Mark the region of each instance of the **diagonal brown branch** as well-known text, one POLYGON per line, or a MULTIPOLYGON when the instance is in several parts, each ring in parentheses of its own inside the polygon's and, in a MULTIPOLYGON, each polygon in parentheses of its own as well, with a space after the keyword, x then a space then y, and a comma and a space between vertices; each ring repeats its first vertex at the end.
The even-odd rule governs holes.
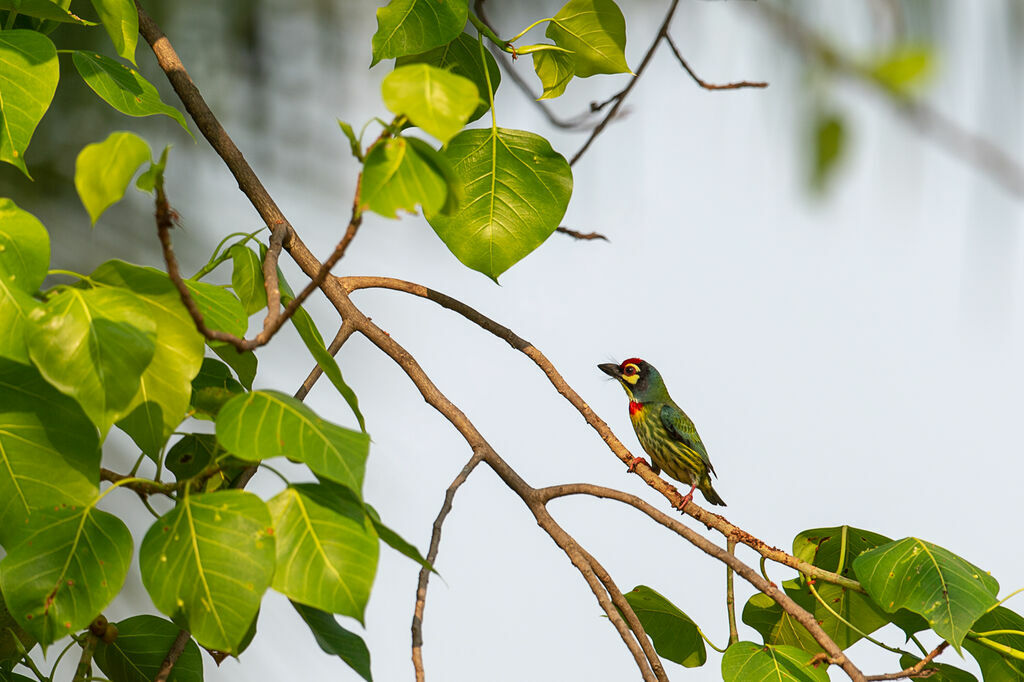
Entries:
POLYGON ((700 78, 691 68, 672 39, 670 34, 666 32, 664 35, 664 39, 683 68, 700 87, 708 90, 715 91, 739 89, 744 88, 767 88, 769 83, 761 81, 742 81, 723 84, 712 84, 700 78))
POLYGON ((949 642, 943 641, 924 658, 914 665, 898 672, 886 674, 868 676, 864 679, 871 681, 895 680, 911 678, 920 678, 929 677, 935 669, 926 672, 926 667, 949 646, 949 642))
POLYGON ((178 633, 153 682, 167 682, 175 664, 183 652, 191 636, 188 630, 182 629, 178 633))

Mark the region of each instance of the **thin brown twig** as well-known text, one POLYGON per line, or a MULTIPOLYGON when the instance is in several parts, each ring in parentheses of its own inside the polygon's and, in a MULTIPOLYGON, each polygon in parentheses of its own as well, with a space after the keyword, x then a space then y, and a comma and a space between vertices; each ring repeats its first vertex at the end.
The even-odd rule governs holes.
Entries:
POLYGON ((593 232, 585 233, 573 230, 566 227, 560 226, 556 228, 557 232, 565 234, 577 240, 598 240, 611 241, 605 236, 597 232, 593 232))
MULTIPOLYGON (((142 497, 156 494, 171 495, 179 489, 179 485, 147 480, 131 480, 121 486, 132 490, 142 497)), ((100 468, 100 480, 116 483, 125 479, 134 478, 123 474, 118 473, 106 468, 100 468)))
POLYGON ((637 83, 650 62, 662 38, 666 35, 678 5, 679 0, 672 0, 670 6, 655 38, 651 43, 649 48, 636 72, 635 76, 623 90, 615 96, 615 102, 608 113, 593 129, 587 140, 571 159, 570 166, 574 166, 608 124, 616 115, 631 91, 637 83))
POLYGON ((949 642, 943 641, 924 658, 914 665, 898 672, 886 674, 868 676, 864 679, 870 681, 895 680, 909 678, 921 678, 930 677, 934 671, 926 671, 925 668, 939 655, 949 646, 949 642))
POLYGON ((745 88, 767 88, 769 83, 761 81, 742 81, 723 84, 714 84, 703 80, 693 71, 684 58, 676 45, 672 39, 670 34, 666 32, 664 38, 673 53, 683 68, 700 87, 710 91, 731 90, 745 88))
MULTIPOLYGON (((385 288, 422 297, 458 314, 507 343, 530 358, 544 373, 557 392, 573 405, 619 459, 629 467, 634 456, 615 435, 607 425, 565 380, 546 356, 530 342, 517 335, 514 331, 487 317, 465 303, 425 286, 393 278, 383 277, 343 277, 333 279, 347 292, 368 288, 385 288)), ((692 501, 685 507, 685 512, 700 522, 750 547, 769 560, 788 566, 814 579, 819 579, 862 593, 864 589, 859 582, 813 565, 767 544, 731 523, 722 516, 705 510, 692 501)), ((676 488, 656 474, 644 463, 639 463, 634 470, 646 483, 661 493, 676 507, 683 497, 676 488)))
POLYGON ((930 137, 949 153, 984 173, 1017 197, 1024 197, 1024 167, 996 144, 982 136, 964 129, 958 124, 930 106, 923 100, 896 89, 882 79, 870 68, 847 57, 834 48, 821 36, 799 20, 796 16, 770 3, 756 3, 758 15, 768 20, 774 28, 800 50, 814 57, 833 71, 866 85, 879 94, 904 118, 923 134, 930 137))
POLYGON ((177 635, 162 664, 153 682, 167 682, 174 666, 180 657, 191 637, 190 631, 182 628, 177 635))
MULTIPOLYGON (((446 490, 442 506, 434 522, 431 539, 426 559, 427 563, 434 566, 438 554, 443 524, 452 509, 455 494, 476 467, 483 459, 483 452, 477 450, 446 490)), ((422 656, 423 637, 422 632, 426 595, 431 571, 426 567, 422 567, 419 573, 414 610, 411 627, 412 645, 412 659, 417 682, 424 682, 425 678, 422 656)))
POLYGON ((864 676, 815 620, 814 615, 800 606, 775 585, 767 581, 752 568, 727 551, 691 529, 680 521, 657 509, 637 496, 613 489, 590 484, 563 484, 539 489, 536 494, 546 502, 560 497, 572 495, 586 495, 615 500, 636 508, 655 521, 676 533, 709 555, 723 562, 757 589, 770 597, 785 611, 804 627, 821 647, 828 653, 834 663, 842 668, 852 680, 863 682, 864 676))
MULTIPOLYGON (((336 335, 327 348, 328 353, 333 357, 336 356, 342 346, 351 336, 355 331, 354 326, 347 324, 343 322, 336 335)), ((303 383, 295 393, 294 398, 303 401, 323 373, 323 371, 318 362, 314 366, 303 383)))

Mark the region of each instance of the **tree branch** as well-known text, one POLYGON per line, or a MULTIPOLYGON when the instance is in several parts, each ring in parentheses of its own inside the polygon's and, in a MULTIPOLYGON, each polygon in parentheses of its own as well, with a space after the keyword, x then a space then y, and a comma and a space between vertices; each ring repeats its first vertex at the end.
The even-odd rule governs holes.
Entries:
MULTIPOLYGON (((475 451, 470 459, 446 490, 443 504, 433 524, 433 530, 426 560, 432 567, 435 563, 439 550, 442 526, 452 508, 455 494, 476 467, 483 459, 483 452, 475 451)), ((424 682, 425 676, 422 658, 422 648, 423 644, 422 629, 427 589, 431 571, 423 566, 419 573, 414 612, 411 626, 412 642, 412 659, 417 682, 424 682)))
MULTIPOLYGON (((729 626, 729 645, 735 644, 739 639, 735 606, 734 579, 734 572, 731 566, 727 565, 726 596, 727 613, 729 626)), ((736 539, 731 538, 727 538, 727 550, 729 554, 735 556, 736 539)))
MULTIPOLYGON (((342 346, 350 337, 355 331, 354 326, 347 324, 343 322, 338 331, 335 337, 327 348, 328 353, 333 357, 336 356, 342 346)), ((317 362, 311 370, 307 377, 293 396, 302 402, 305 398, 323 373, 323 370, 317 362)))
POLYGON ((909 678, 921 678, 931 676, 932 672, 924 669, 929 664, 949 646, 949 642, 943 641, 924 658, 914 665, 901 671, 894 673, 868 676, 864 679, 870 681, 895 680, 909 678))
POLYGON ((709 83, 700 78, 691 68, 672 39, 670 34, 666 32, 664 35, 664 39, 683 68, 700 87, 707 90, 716 91, 746 88, 764 88, 768 87, 768 83, 759 81, 742 81, 723 84, 715 84, 709 83))
MULTIPOLYGON (((604 422, 566 381, 541 351, 511 330, 456 299, 421 285, 393 278, 381 277, 343 277, 333 279, 347 292, 368 288, 385 288, 426 298, 458 314, 506 342, 513 348, 527 355, 544 373, 557 392, 567 399, 599 435, 613 453, 628 467, 635 458, 604 422)), ((684 512, 707 526, 752 548, 766 558, 794 569, 812 578, 821 580, 863 593, 864 589, 858 582, 836 573, 820 568, 769 545, 726 520, 723 516, 709 512, 691 501, 685 508, 684 512)), ((683 497, 676 488, 654 473, 646 463, 639 463, 634 470, 647 484, 665 496, 673 506, 678 506, 683 497)))
POLYGON ((183 652, 191 636, 188 630, 182 629, 178 633, 153 682, 167 682, 175 664, 183 652))

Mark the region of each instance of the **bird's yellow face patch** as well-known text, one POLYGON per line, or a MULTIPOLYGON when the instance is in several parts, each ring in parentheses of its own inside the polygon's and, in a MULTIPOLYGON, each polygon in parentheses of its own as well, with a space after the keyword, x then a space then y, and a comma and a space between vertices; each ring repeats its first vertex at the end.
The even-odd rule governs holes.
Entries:
POLYGON ((629 363, 624 366, 622 370, 622 380, 631 385, 636 385, 640 373, 639 368, 636 364, 629 363))

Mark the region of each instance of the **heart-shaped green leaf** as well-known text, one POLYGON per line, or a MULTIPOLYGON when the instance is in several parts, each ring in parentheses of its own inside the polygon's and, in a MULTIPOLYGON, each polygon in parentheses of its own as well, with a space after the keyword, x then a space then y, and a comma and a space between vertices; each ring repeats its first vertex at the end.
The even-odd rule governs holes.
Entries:
POLYGON ((257 613, 261 599, 273 576, 275 544, 270 531, 271 520, 265 503, 253 494, 238 489, 205 494, 185 495, 175 508, 157 520, 147 533, 140 548, 139 563, 143 582, 156 607, 180 626, 189 630, 201 645, 230 653, 237 653, 257 613))
MULTIPOLYGON (((101 265, 90 276, 93 281, 132 292, 156 324, 155 350, 152 361, 140 378, 140 385, 130 404, 128 415, 117 424, 129 434, 146 454, 155 459, 169 436, 183 419, 188 408, 191 394, 191 382, 201 366, 204 350, 203 339, 196 330, 193 322, 181 301, 177 290, 166 274, 154 268, 142 267, 114 259, 101 265)), ((238 302, 228 293, 211 285, 196 283, 197 287, 207 288, 238 302)), ((203 307, 202 299, 197 297, 199 304, 203 307)))
POLYGON ((449 212, 456 206, 456 201, 449 201, 450 196, 455 197, 449 187, 455 181, 445 158, 424 142, 415 138, 401 137, 377 143, 365 160, 360 194, 363 206, 385 217, 396 218, 398 209, 414 214, 419 204, 427 216, 444 210, 449 212))
POLYGON ((706 647, 697 626, 692 619, 663 596, 649 587, 640 585, 624 595, 648 635, 654 643, 655 649, 660 656, 689 668, 703 666, 707 659, 706 647))
POLYGON ((558 46, 573 52, 575 57, 575 75, 583 78, 598 74, 631 73, 624 55, 626 40, 625 21, 620 9, 613 0, 570 0, 559 10, 546 30, 546 35, 558 46))
POLYGON ((81 77, 92 90, 115 109, 129 116, 138 117, 162 114, 174 119, 188 132, 188 128, 182 113, 175 108, 164 103, 155 87, 134 69, 130 69, 119 62, 97 53, 83 50, 75 50, 73 54, 73 61, 81 77))
POLYGON ((321 484, 300 484, 290 486, 268 502, 274 526, 277 549, 277 566, 272 587, 293 600, 330 612, 353 617, 362 622, 376 570, 379 548, 377 535, 360 502, 352 493, 338 486, 327 487, 321 484))
MULTIPOLYGON (((119 634, 114 641, 108 644, 101 640, 95 649, 94 660, 111 682, 149 682, 156 678, 180 631, 179 627, 168 620, 151 615, 145 614, 130 617, 115 623, 119 634)), ((194 640, 189 639, 167 678, 167 682, 203 682, 203 663, 200 650, 194 640)))
POLYGON ((306 463, 315 473, 347 487, 360 497, 370 439, 366 434, 341 427, 321 419, 307 406, 290 396, 274 391, 255 391, 234 398, 221 408, 216 420, 216 432, 218 440, 229 452, 244 460, 255 461, 277 456, 286 456, 306 463))
POLYGON ((104 436, 112 424, 131 412, 133 399, 139 390, 141 376, 154 357, 158 327, 144 302, 128 290, 119 288, 76 289, 68 287, 54 295, 32 313, 26 336, 32 360, 48 382, 77 401, 104 436))
POLYGON ((478 107, 481 100, 476 85, 469 79, 425 63, 416 63, 398 67, 385 77, 382 83, 382 95, 385 106, 396 115, 404 115, 415 125, 445 144, 465 126, 470 116, 478 107))
POLYGON ((450 163, 463 194, 458 210, 449 216, 439 214, 426 216, 432 227, 446 245, 461 262, 497 281, 497 277, 536 248, 554 232, 565 213, 572 190, 572 173, 564 157, 554 151, 545 139, 531 132, 499 128, 491 130, 465 130, 455 137, 441 153, 450 163))
POLYGON ((63 395, 47 383, 35 368, 0 358, 0 545, 9 546, 27 526, 33 511, 65 503, 83 506, 95 498, 98 491, 100 460, 99 440, 96 429, 75 401, 63 395))
POLYGON ((480 97, 480 102, 469 118, 470 122, 477 120, 490 109, 489 98, 485 96, 489 85, 493 96, 500 82, 500 71, 496 61, 489 51, 485 50, 482 60, 477 38, 462 32, 451 42, 419 54, 400 57, 395 61, 396 68, 410 64, 421 63, 432 65, 469 79, 475 84, 480 97))
POLYGON ((829 682, 829 677, 826 665, 812 666, 811 661, 815 654, 790 646, 763 646, 750 642, 743 641, 730 645, 723 657, 721 665, 723 682, 749 682, 753 680, 779 682, 829 682))
POLYGON ((21 626, 46 646, 88 625, 121 590, 130 562, 133 546, 131 536, 125 524, 115 516, 95 509, 91 504, 84 506, 62 504, 57 507, 33 511, 18 542, 7 547, 7 555, 0 563, 0 586, 11 612, 21 626))
POLYGON ((28 316, 39 304, 31 296, 42 283, 49 267, 50 245, 48 234, 44 226, 31 214, 21 209, 10 199, 0 197, 0 329, 5 330, 0 335, 0 357, 6 357, 27 364, 30 360, 24 338, 24 331, 28 316))
POLYGON ((59 78, 59 67, 55 45, 44 35, 33 30, 13 29, 0 32, 0 100, 3 104, 0 110, 0 161, 8 162, 20 169, 27 177, 31 177, 25 164, 24 155, 36 127, 51 103, 59 78))
POLYGON ((467 0, 391 0, 387 5, 378 9, 376 13, 378 28, 372 39, 372 66, 382 60, 420 53, 435 47, 449 43, 462 31, 466 24, 468 13, 467 0))
POLYGON ((981 569, 943 548, 913 537, 890 543, 864 553, 855 559, 853 566, 860 581, 871 597, 888 613, 903 608, 923 616, 934 631, 949 642, 959 652, 964 637, 975 621, 997 602, 998 582, 981 569))
POLYGON ((75 171, 75 186, 82 202, 89 214, 93 226, 104 211, 122 198, 131 180, 140 167, 151 158, 150 148, 146 142, 132 132, 113 132, 104 142, 90 144, 83 148, 77 157, 75 171))

